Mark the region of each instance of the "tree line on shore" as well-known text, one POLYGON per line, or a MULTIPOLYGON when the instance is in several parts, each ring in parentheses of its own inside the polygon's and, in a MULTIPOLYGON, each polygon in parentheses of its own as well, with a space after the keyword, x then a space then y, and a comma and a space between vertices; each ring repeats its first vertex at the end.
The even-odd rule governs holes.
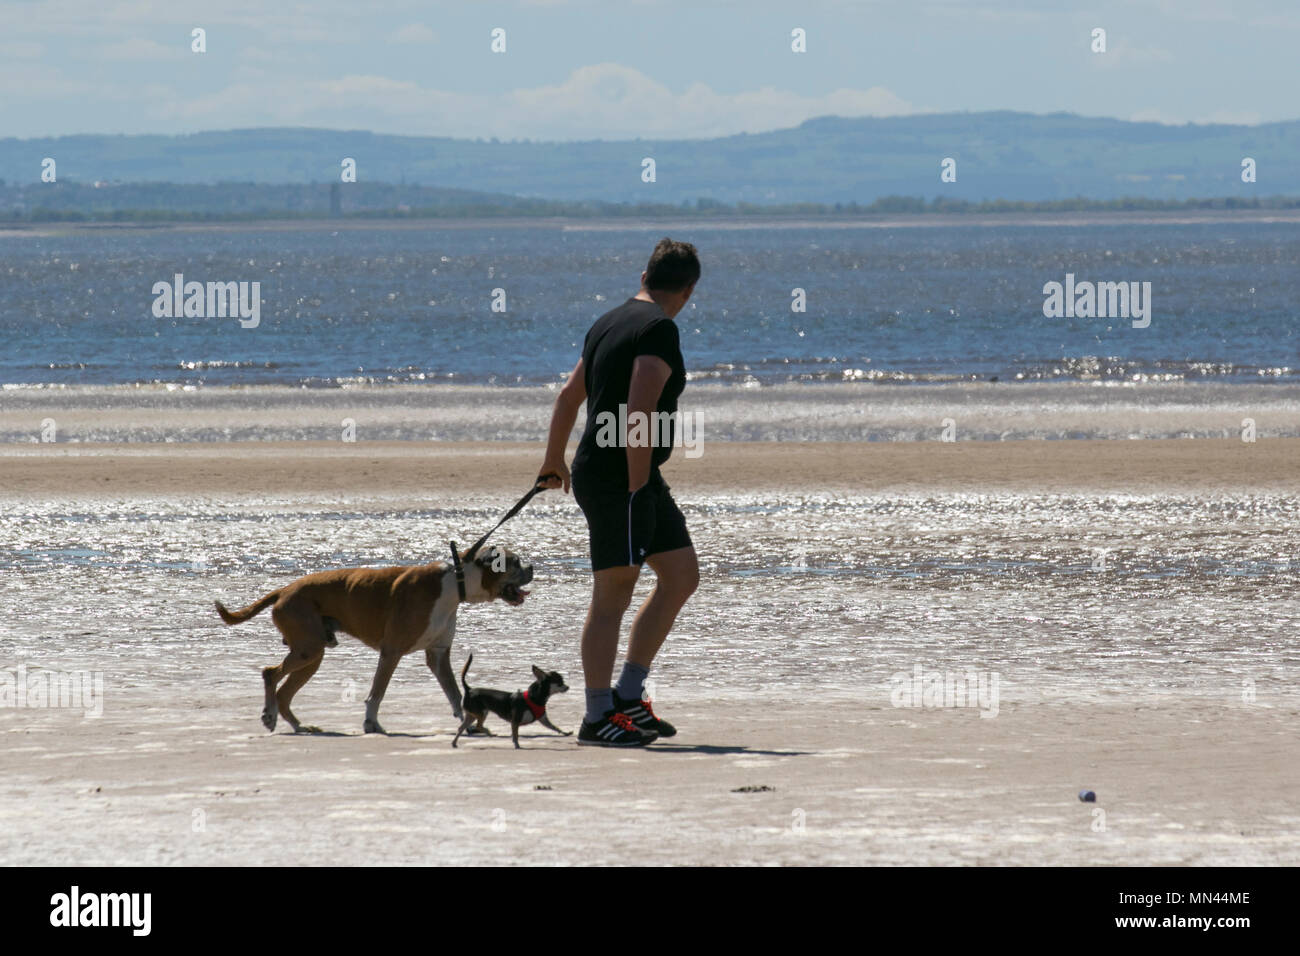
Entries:
POLYGON ((967 199, 892 195, 869 202, 728 203, 705 197, 673 203, 556 200, 401 184, 370 183, 362 184, 255 184, 91 183, 7 184, 0 179, 0 220, 15 223, 137 223, 357 219, 517 218, 847 218, 881 216, 1099 212, 1164 212, 1222 210, 1275 210, 1300 208, 1300 197, 1217 197, 1178 199, 1139 197, 1096 199, 1082 197, 1049 200, 967 199))

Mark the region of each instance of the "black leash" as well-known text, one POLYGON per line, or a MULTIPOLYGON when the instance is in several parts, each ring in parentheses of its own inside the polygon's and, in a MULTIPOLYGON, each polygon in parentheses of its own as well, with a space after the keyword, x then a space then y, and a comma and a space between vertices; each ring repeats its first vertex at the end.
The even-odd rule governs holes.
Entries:
MULTIPOLYGON (((519 500, 490 530, 478 539, 466 553, 465 560, 472 561, 482 546, 493 533, 502 525, 517 514, 539 493, 546 490, 542 483, 551 478, 560 478, 555 472, 537 476, 534 487, 519 500)), ((464 567, 455 542, 451 540, 450 545, 460 602, 466 600, 464 567)))

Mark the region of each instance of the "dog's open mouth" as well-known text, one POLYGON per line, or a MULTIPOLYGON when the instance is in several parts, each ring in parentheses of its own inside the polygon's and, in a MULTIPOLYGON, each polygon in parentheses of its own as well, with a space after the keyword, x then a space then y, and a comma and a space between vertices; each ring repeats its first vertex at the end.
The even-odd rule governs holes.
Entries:
POLYGON ((500 593, 500 597, 508 603, 514 606, 522 605, 529 592, 513 582, 507 582, 502 587, 500 593))

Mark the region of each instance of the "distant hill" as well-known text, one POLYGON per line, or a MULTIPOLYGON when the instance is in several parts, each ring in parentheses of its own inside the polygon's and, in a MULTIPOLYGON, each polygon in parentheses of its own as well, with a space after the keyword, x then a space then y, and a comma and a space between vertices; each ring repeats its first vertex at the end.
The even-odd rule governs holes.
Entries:
POLYGON ((1102 200, 1130 197, 1166 199, 1300 195, 1300 120, 1256 126, 1208 125, 1170 126, 1058 114, 991 112, 883 118, 818 118, 786 130, 705 140, 542 143, 478 141, 311 129, 254 129, 167 136, 72 136, 34 140, 0 139, 0 177, 11 186, 38 182, 43 157, 55 157, 60 182, 311 184, 337 182, 342 158, 355 158, 359 181, 555 200, 674 204, 702 199, 726 203, 870 203, 884 195, 1034 201, 1083 197, 1102 200), (1249 155, 1258 163, 1258 184, 1240 182, 1241 159, 1249 155), (940 182, 940 162, 947 156, 957 161, 957 182, 940 182), (655 158, 657 182, 641 182, 642 158, 655 158))

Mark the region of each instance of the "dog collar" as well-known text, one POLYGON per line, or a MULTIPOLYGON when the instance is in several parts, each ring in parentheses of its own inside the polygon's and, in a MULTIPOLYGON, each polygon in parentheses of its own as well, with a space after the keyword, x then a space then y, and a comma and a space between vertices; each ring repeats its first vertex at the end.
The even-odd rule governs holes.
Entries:
POLYGON ((451 540, 450 544, 452 559, 455 571, 456 580, 459 599, 462 603, 466 601, 465 573, 455 542, 451 540))
POLYGON ((527 690, 524 690, 523 697, 525 703, 529 708, 535 719, 539 719, 544 714, 546 709, 544 705, 538 704, 532 701, 527 690))

